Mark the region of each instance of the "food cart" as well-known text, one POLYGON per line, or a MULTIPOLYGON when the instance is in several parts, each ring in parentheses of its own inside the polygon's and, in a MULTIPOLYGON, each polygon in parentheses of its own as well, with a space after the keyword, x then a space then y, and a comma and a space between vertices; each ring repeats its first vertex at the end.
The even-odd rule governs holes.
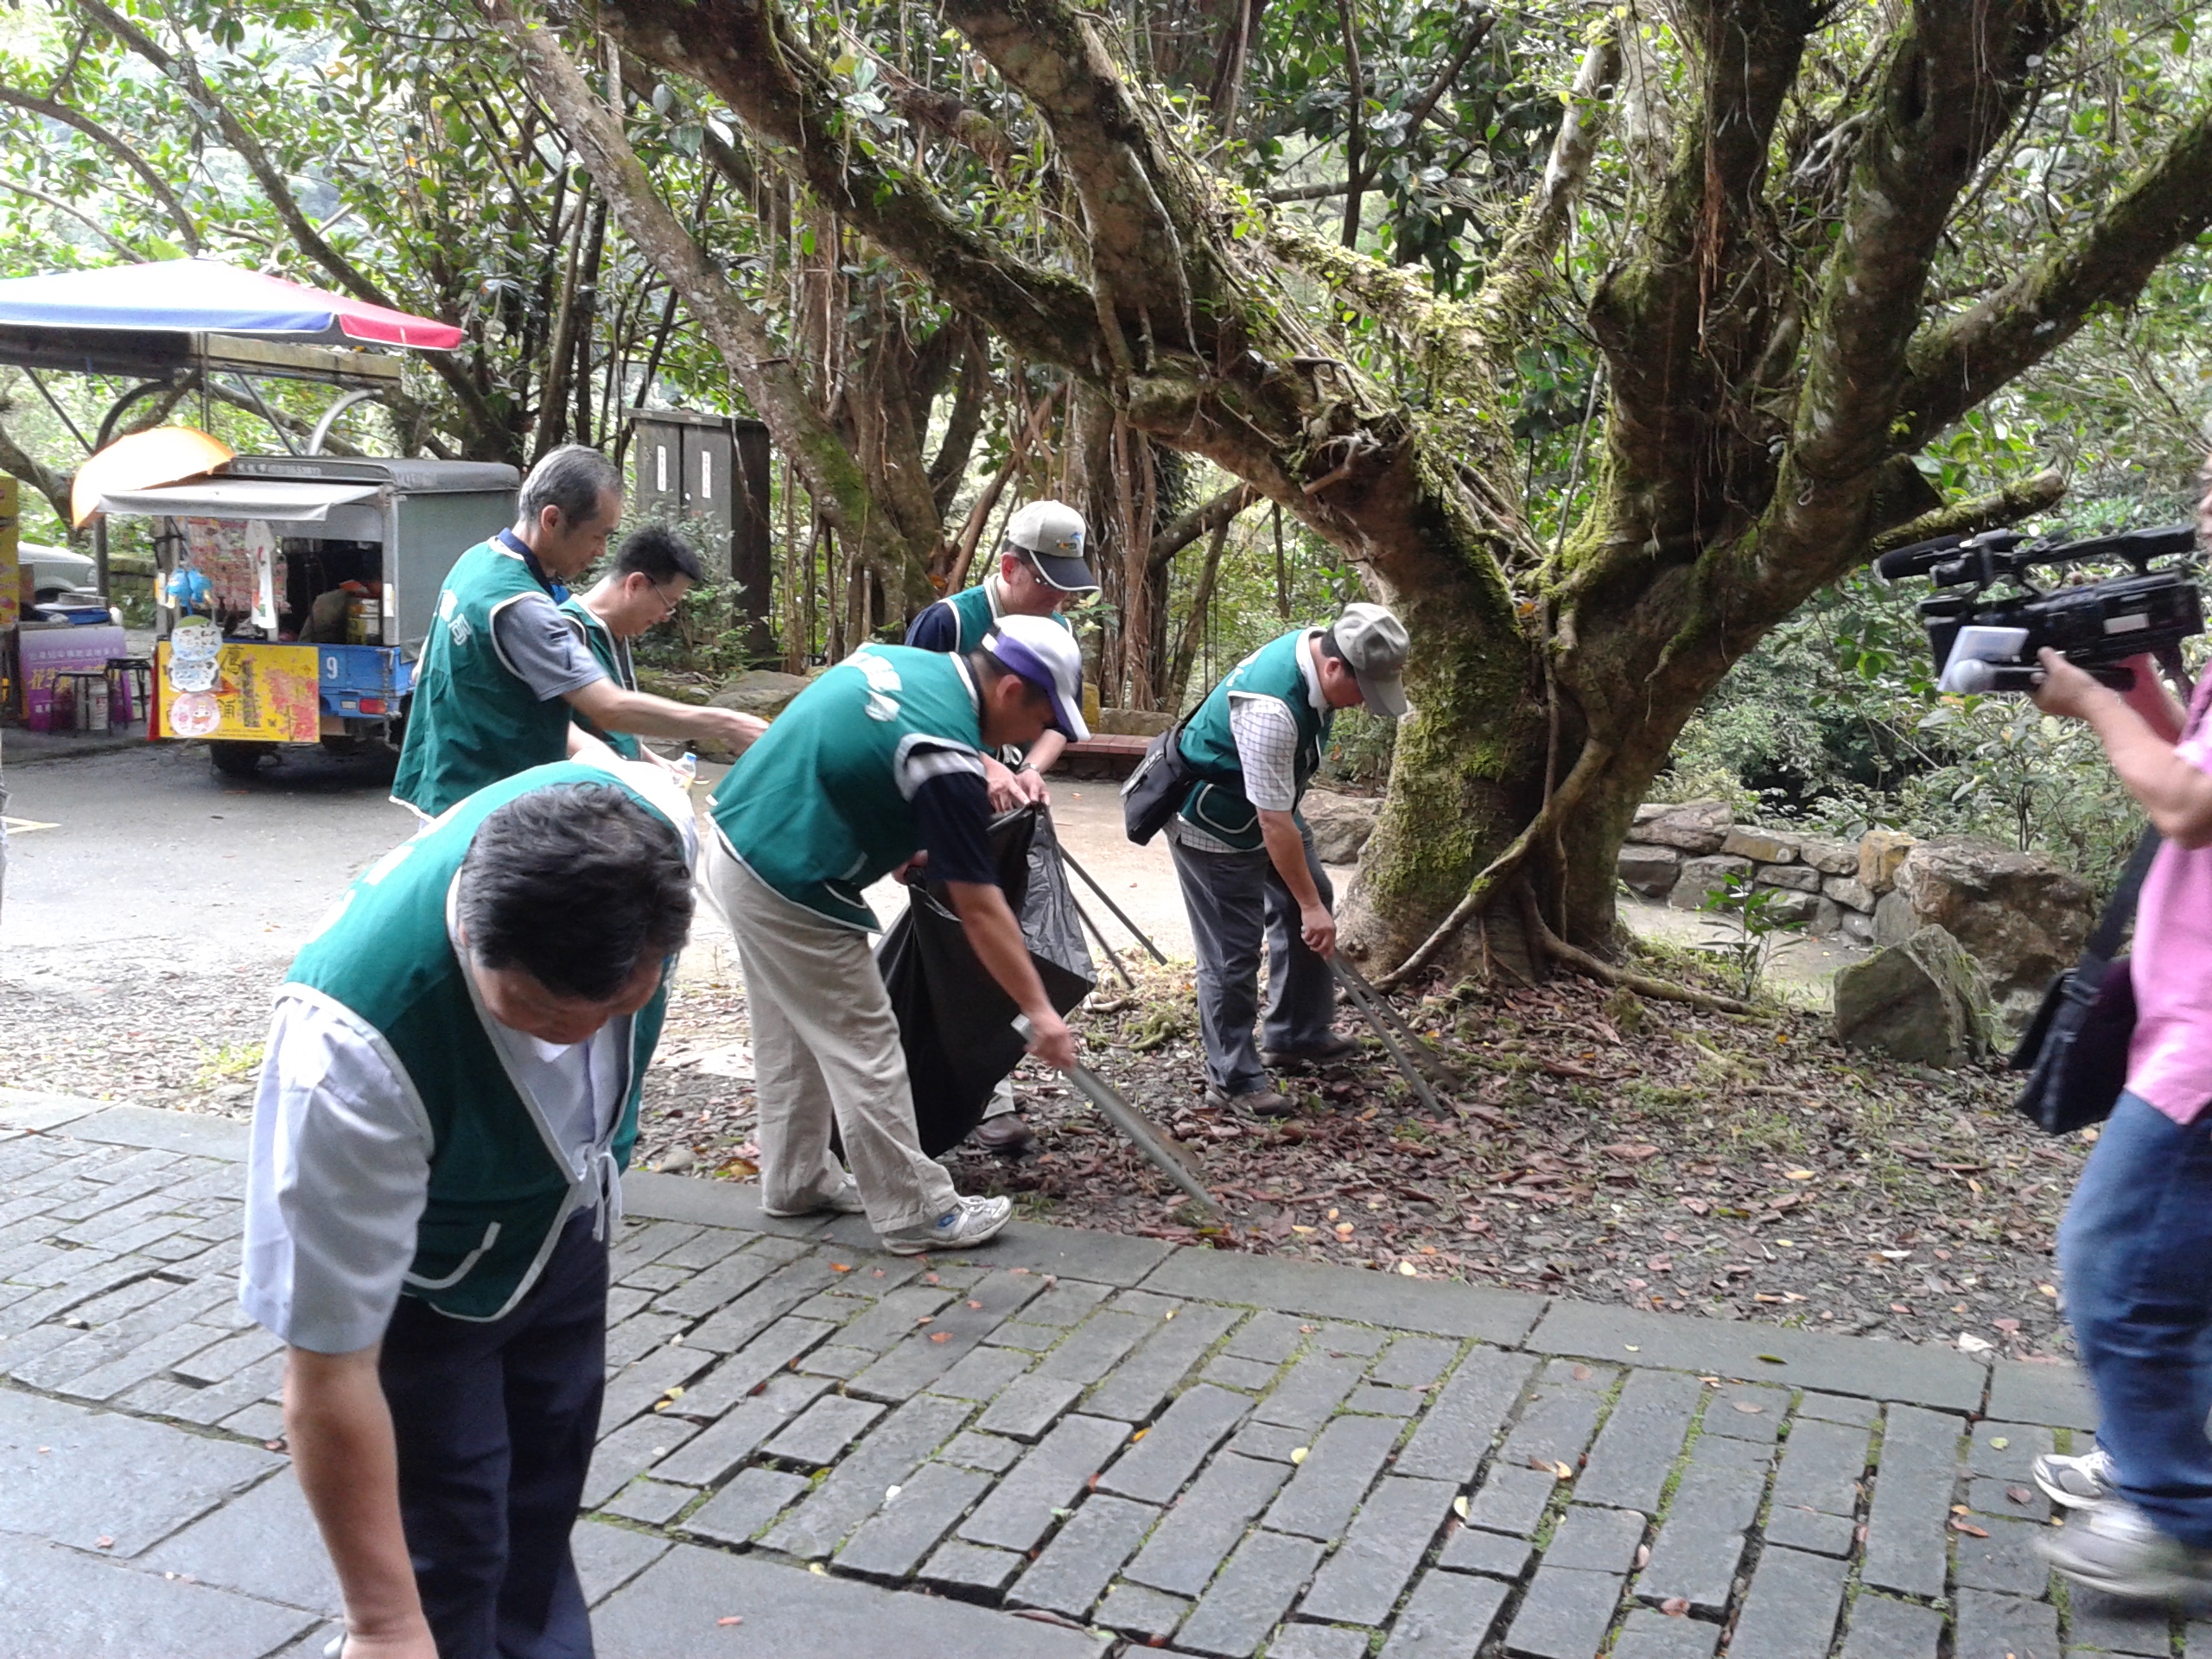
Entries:
MULTIPOLYGON (((277 743, 321 742, 337 747, 397 736, 419 648, 445 572, 459 554, 511 518, 518 474, 504 465, 328 457, 319 453, 344 410, 400 388, 402 351, 448 351, 462 342, 461 328, 202 257, 0 280, 0 364, 20 368, 86 449, 69 505, 73 526, 90 530, 99 588, 109 594, 106 527, 110 514, 146 514, 156 523, 159 643, 148 737, 207 737, 224 771, 249 770, 277 743), (150 404, 158 416, 196 393, 203 405, 216 389, 266 417, 288 454, 236 456, 202 432, 167 425, 116 439, 129 410, 150 404), (92 436, 79 431, 39 378, 48 372, 107 377, 123 388, 92 436), (338 393, 304 441, 272 413, 257 386, 270 379, 323 384, 338 393), (195 439, 215 449, 195 458, 195 439)), ((122 652, 116 642, 94 663, 97 629, 16 619, 13 581, 0 599, 0 659, 16 664, 16 700, 29 717, 53 716, 49 681, 83 679, 122 652), (87 660, 60 662, 64 646, 87 660)), ((132 717, 142 712, 133 686, 123 692, 132 717)), ((0 555, 13 516, 0 512, 0 555)))
POLYGON ((239 455, 200 479, 100 495, 99 512, 156 519, 157 637, 148 737, 207 739, 214 766, 229 774, 249 772, 279 744, 316 744, 346 752, 369 741, 397 744, 418 658, 447 570, 461 552, 513 521, 518 475, 510 466, 475 462, 284 455, 239 455))

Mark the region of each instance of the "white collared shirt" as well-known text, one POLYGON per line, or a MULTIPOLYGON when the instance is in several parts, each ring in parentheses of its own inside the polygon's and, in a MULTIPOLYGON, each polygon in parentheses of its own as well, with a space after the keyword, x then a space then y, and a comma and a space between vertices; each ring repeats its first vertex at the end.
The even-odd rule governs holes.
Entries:
MULTIPOLYGON (((1255 807, 1264 810, 1291 811, 1299 803, 1294 766, 1299 741, 1296 720, 1281 700, 1270 695, 1232 690, 1229 694, 1230 729, 1237 753, 1244 796, 1255 807)), ((1321 630, 1308 630, 1296 656, 1310 705, 1324 714, 1328 709, 1310 645, 1321 630)), ((1237 851, 1179 816, 1169 823, 1170 833, 1185 848, 1199 851, 1230 854, 1237 851)))
MULTIPOLYGON (((353 1352, 380 1340, 402 1291, 428 1194, 433 1136, 413 1090, 381 1035, 347 1007, 317 992, 293 987, 276 1000, 256 1096, 248 1168, 239 1302, 251 1317, 289 1344, 325 1354, 353 1352)), ((629 1017, 608 1023, 588 1041, 560 1048, 486 1019, 484 1025, 563 1152, 587 1210, 602 1201, 600 1182, 587 1180, 624 1103, 632 1028, 629 1017)), ((688 798, 655 768, 626 765, 623 778, 672 817, 680 810, 687 861, 696 861, 696 823, 688 798)))

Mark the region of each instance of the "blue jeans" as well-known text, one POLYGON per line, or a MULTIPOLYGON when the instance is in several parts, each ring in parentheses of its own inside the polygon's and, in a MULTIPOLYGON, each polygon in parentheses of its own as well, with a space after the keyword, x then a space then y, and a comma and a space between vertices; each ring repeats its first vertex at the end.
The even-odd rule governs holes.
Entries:
POLYGON ((2195 1548, 2212 1548, 2212 1440, 2206 1433, 2212 1406, 2212 1111, 2183 1127, 2132 1093, 2124 1093, 2102 1130, 2066 1214, 2059 1244, 2069 1317, 2101 1410, 2098 1440, 2115 1465, 2120 1491, 2164 1532, 2195 1548))

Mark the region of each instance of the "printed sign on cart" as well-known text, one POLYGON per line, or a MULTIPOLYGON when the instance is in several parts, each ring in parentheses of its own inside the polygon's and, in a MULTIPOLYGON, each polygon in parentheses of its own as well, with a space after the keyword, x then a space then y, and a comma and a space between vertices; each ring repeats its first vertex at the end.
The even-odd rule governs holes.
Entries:
POLYGON ((161 734, 168 737, 308 743, 317 741, 320 728, 319 655, 315 646, 233 643, 221 645, 213 659, 194 660, 164 641, 156 647, 156 672, 161 683, 161 734))

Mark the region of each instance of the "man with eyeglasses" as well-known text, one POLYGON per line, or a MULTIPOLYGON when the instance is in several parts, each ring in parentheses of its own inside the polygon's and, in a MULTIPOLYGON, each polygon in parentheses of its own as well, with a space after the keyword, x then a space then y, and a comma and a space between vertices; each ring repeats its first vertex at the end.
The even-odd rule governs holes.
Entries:
POLYGON ((711 738, 726 749, 742 751, 766 728, 753 716, 713 707, 694 708, 623 688, 596 662, 560 606, 569 596, 566 587, 603 556, 624 506, 620 470, 588 445, 569 444, 543 456, 522 483, 515 525, 462 554, 447 576, 417 669, 392 796, 425 819, 435 818, 478 789, 530 768, 569 758, 614 760, 613 752, 571 718, 578 714, 600 730, 648 736, 711 738))
POLYGON ((578 701, 570 701, 575 724, 629 760, 655 759, 639 741, 639 734, 722 741, 721 723, 699 718, 723 711, 686 705, 639 691, 630 641, 676 615, 685 594, 704 577, 696 553, 681 536, 665 527, 650 524, 630 534, 617 550, 612 564, 590 590, 570 595, 561 606, 611 686, 635 701, 623 709, 624 725, 604 728, 578 701), (648 721, 658 717, 664 725, 639 725, 639 710, 648 721))

